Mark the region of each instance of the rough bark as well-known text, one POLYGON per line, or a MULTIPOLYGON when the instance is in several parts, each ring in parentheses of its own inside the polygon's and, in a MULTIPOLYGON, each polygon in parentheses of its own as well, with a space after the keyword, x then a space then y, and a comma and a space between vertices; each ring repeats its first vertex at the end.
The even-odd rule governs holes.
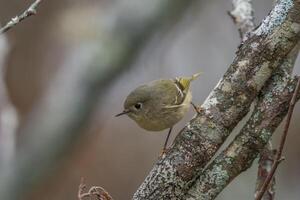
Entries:
POLYGON ((289 104, 296 86, 296 79, 291 77, 290 74, 298 53, 298 47, 296 47, 288 56, 269 81, 267 85, 260 94, 255 108, 250 118, 240 132, 229 146, 216 157, 212 163, 210 163, 190 190, 188 195, 189 199, 199 199, 208 200, 213 199, 238 175, 249 168, 254 160, 267 143, 275 130, 283 119, 288 110, 289 104))
MULTIPOLYGON (((279 1, 274 8, 261 24, 245 41, 239 48, 236 54, 236 57, 223 77, 205 101, 201 107, 203 111, 194 118, 181 130, 167 154, 159 159, 145 180, 134 195, 133 199, 180 199, 187 192, 206 165, 236 125, 247 113, 252 102, 271 75, 273 71, 277 68, 283 59, 295 45, 299 39, 300 19, 300 0, 279 1)), ((289 81, 286 87, 280 87, 286 94, 293 86, 294 82, 289 81)), ((189 198, 199 198, 190 193, 189 198)), ((265 138, 258 138, 262 140, 265 138)))

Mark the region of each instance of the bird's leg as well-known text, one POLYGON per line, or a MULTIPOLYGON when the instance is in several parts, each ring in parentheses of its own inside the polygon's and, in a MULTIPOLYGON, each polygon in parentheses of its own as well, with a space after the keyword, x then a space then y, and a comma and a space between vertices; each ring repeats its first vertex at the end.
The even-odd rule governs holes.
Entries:
POLYGON ((200 106, 196 106, 192 101, 191 104, 197 113, 200 114, 203 110, 200 106))
POLYGON ((165 154, 167 150, 167 146, 169 138, 171 134, 172 130, 173 127, 171 127, 168 132, 164 145, 162 150, 161 155, 164 155, 165 154))

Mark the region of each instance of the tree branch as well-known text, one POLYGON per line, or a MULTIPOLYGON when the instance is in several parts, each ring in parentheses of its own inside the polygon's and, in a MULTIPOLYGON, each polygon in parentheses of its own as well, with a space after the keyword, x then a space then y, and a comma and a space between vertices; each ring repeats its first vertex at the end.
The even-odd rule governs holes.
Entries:
POLYGON ((109 193, 103 188, 99 186, 93 186, 87 191, 89 192, 85 192, 86 188, 86 185, 84 183, 84 179, 82 178, 79 186, 78 193, 78 200, 83 200, 87 198, 92 199, 94 197, 98 200, 113 200, 113 199, 109 193))
POLYGON ((239 49, 236 57, 226 73, 202 105, 203 112, 199 114, 193 119, 181 130, 167 154, 158 161, 140 187, 134 195, 133 199, 172 199, 181 198, 188 190, 194 184, 195 178, 199 176, 204 167, 209 161, 239 121, 246 115, 253 100, 285 56, 295 45, 299 38, 299 28, 292 27, 299 27, 300 17, 300 0, 294 1, 280 1, 257 29, 252 34, 239 49))
POLYGON ((254 28, 255 27, 253 13, 252 0, 232 0, 233 10, 227 13, 232 17, 232 18, 235 24, 237 25, 239 33, 240 33, 240 37, 241 37, 243 41, 245 37, 246 40, 247 33, 251 32, 254 28))
POLYGON ((299 50, 297 45, 284 61, 274 74, 264 89, 263 89, 258 98, 257 104, 249 119, 240 132, 226 149, 219 154, 207 167, 202 173, 199 179, 197 179, 196 183, 189 192, 190 195, 196 199, 210 200, 215 198, 230 182, 242 172, 249 168, 254 160, 267 143, 275 130, 283 119, 287 112, 290 100, 292 97, 296 84, 296 79, 291 78, 290 74, 294 65, 299 50))
MULTIPOLYGON (((134 7, 123 6, 115 10, 107 16, 113 23, 107 27, 107 23, 99 23, 101 32, 100 37, 97 37, 97 44, 95 48, 88 48, 92 52, 86 53, 87 49, 81 46, 70 53, 68 62, 58 70, 57 75, 46 90, 44 95, 38 103, 24 125, 19 132, 21 142, 15 159, 12 165, 6 170, 1 169, 0 178, 0 199, 8 199, 12 200, 23 199, 25 194, 31 189, 33 185, 38 184, 47 174, 52 173, 62 159, 83 133, 83 129, 88 123, 96 107, 99 103, 99 96, 107 94, 106 92, 113 80, 120 75, 125 68, 129 67, 131 63, 136 57, 138 53, 154 31, 167 23, 171 19, 178 17, 194 1, 168 0, 161 0, 157 1, 148 1, 144 6, 134 7)), ((107 18, 101 20, 109 20, 107 18)))
MULTIPOLYGON (((255 25, 254 23, 254 19, 253 15, 254 13, 251 0, 233 0, 232 5, 233 3, 233 10, 228 13, 231 17, 236 25, 240 34, 242 41, 246 39, 249 32, 253 30, 255 25)), ((259 162, 257 179, 255 195, 259 190, 271 168, 274 160, 275 154, 272 148, 270 140, 269 142, 260 153, 260 158, 259 162)), ((263 196, 264 200, 274 200, 275 192, 275 177, 273 177, 272 182, 268 189, 268 192, 263 196)))
POLYGON ((40 4, 42 0, 36 0, 35 2, 30 5, 28 9, 23 12, 22 14, 13 18, 4 26, 0 29, 0 34, 7 32, 9 30, 20 22, 33 15, 36 15, 37 11, 36 10, 39 5, 40 4))
MULTIPOLYGON (((270 140, 269 142, 260 153, 260 156, 258 169, 256 187, 255 196, 257 196, 257 194, 260 190, 260 189, 266 178, 270 172, 271 169, 275 159, 276 150, 273 149, 270 140)), ((262 198, 264 200, 274 200, 275 196, 275 178, 274 176, 267 190, 262 198)))
POLYGON ((283 133, 281 138, 280 143, 277 154, 276 153, 276 158, 271 169, 271 170, 262 186, 260 192, 257 194, 256 199, 257 200, 261 200, 271 181, 273 177, 278 166, 282 159, 282 154, 283 148, 285 143, 289 128, 290 123, 294 108, 300 89, 300 79, 298 76, 298 81, 292 99, 291 99, 288 112, 286 122, 283 133))

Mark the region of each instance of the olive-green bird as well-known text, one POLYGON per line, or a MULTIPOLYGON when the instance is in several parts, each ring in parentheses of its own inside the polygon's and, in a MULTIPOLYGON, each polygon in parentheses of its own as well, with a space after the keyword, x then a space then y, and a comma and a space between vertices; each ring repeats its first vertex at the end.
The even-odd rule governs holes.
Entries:
POLYGON ((124 103, 124 111, 116 115, 116 117, 121 115, 126 114, 138 124, 142 128, 151 131, 160 131, 169 128, 169 130, 163 149, 165 151, 167 144, 172 128, 175 124, 181 120, 188 111, 191 104, 195 107, 192 103, 192 97, 190 89, 190 83, 200 75, 200 72, 190 77, 180 77, 173 79, 165 79, 155 80, 146 84, 139 86, 128 95, 124 103))

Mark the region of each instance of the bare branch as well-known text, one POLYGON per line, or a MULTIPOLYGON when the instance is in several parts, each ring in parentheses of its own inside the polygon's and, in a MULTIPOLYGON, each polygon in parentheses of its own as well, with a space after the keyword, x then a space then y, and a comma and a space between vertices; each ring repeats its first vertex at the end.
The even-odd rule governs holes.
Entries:
POLYGON ((247 33, 248 33, 253 30, 255 26, 254 24, 253 9, 252 4, 252 0, 232 0, 233 10, 227 13, 232 17, 232 18, 234 22, 237 26, 240 34, 240 36, 244 41, 246 39, 247 33))
MULTIPOLYGON (((247 35, 253 30, 255 26, 254 21, 254 13, 251 0, 232 0, 233 10, 230 12, 228 12, 229 16, 233 19, 233 21, 236 25, 240 34, 242 41, 247 39, 247 35)), ((271 146, 272 146, 270 141, 260 153, 260 158, 259 162, 257 179, 255 195, 258 191, 270 170, 273 163, 275 154, 271 146)), ((272 184, 269 186, 268 191, 264 196, 264 200, 273 200, 275 195, 275 176, 272 180, 272 184)))
POLYGON ((79 186, 78 195, 78 200, 83 200, 88 197, 91 199, 93 197, 94 197, 98 200, 113 200, 113 199, 107 191, 103 188, 99 186, 92 186, 87 193, 86 191, 85 193, 86 185, 84 183, 84 179, 82 178, 79 186))
POLYGON ((226 149, 219 154, 207 167, 201 174, 200 178, 196 182, 189 192, 190 195, 198 197, 194 199, 209 200, 214 199, 231 181, 241 173, 249 168, 254 160, 267 143, 275 130, 283 119, 287 112, 290 100, 292 97, 296 84, 296 80, 290 77, 290 75, 299 51, 299 47, 297 45, 289 54, 261 92, 258 98, 256 106, 249 119, 240 132, 226 149))
MULTIPOLYGON (((260 156, 258 170, 255 195, 256 196, 269 173, 271 169, 275 159, 276 150, 273 150, 272 147, 271 142, 269 142, 260 153, 260 156)), ((267 190, 262 198, 264 200, 274 200, 275 196, 275 178, 274 176, 267 190)))
POLYGON ((277 168, 280 163, 282 159, 282 153, 283 149, 286 139, 288 132, 291 119, 293 113, 294 107, 296 103, 297 97, 299 93, 300 89, 300 79, 298 76, 298 80, 297 85, 292 98, 290 102, 289 108, 287 116, 286 122, 283 133, 281 138, 280 143, 277 154, 276 153, 276 158, 274 162, 271 170, 261 188, 260 192, 257 194, 256 199, 257 200, 261 200, 271 181, 277 168))
MULTIPOLYGON (((233 6, 233 10, 230 12, 228 12, 229 16, 231 17, 238 28, 242 41, 246 40, 247 36, 255 27, 253 14, 254 12, 252 6, 252 0, 233 0, 232 2, 233 6)), ((259 162, 257 179, 255 195, 259 190, 265 179, 270 170, 274 160, 275 154, 272 148, 271 142, 269 142, 260 153, 260 158, 259 162)), ((265 200, 273 200, 275 195, 275 176, 272 180, 272 185, 271 183, 269 187, 263 198, 265 200)))
POLYGON ((13 18, 4 26, 0 29, 0 34, 7 32, 10 29, 16 25, 20 22, 33 15, 36 15, 37 11, 37 7, 38 7, 42 0, 36 0, 35 2, 30 5, 28 9, 23 12, 22 14, 13 18))
POLYGON ((84 183, 84 179, 82 176, 78 190, 78 199, 81 200, 84 198, 85 188, 86 190, 86 185, 84 183))
MULTIPOLYGON (((226 73, 205 101, 202 107, 203 112, 199 114, 187 124, 175 139, 174 143, 165 156, 158 161, 138 190, 134 195, 133 199, 172 199, 181 198, 190 188, 205 166, 213 156, 236 125, 247 113, 252 102, 271 75, 291 49, 295 46, 299 39, 299 29, 295 29, 291 28, 292 24, 299 28, 300 16, 300 0, 293 1, 279 1, 271 13, 267 16, 263 22, 251 35, 239 49, 236 57, 226 73)), ((189 194, 189 199, 200 199, 197 192, 193 194, 189 194)))

